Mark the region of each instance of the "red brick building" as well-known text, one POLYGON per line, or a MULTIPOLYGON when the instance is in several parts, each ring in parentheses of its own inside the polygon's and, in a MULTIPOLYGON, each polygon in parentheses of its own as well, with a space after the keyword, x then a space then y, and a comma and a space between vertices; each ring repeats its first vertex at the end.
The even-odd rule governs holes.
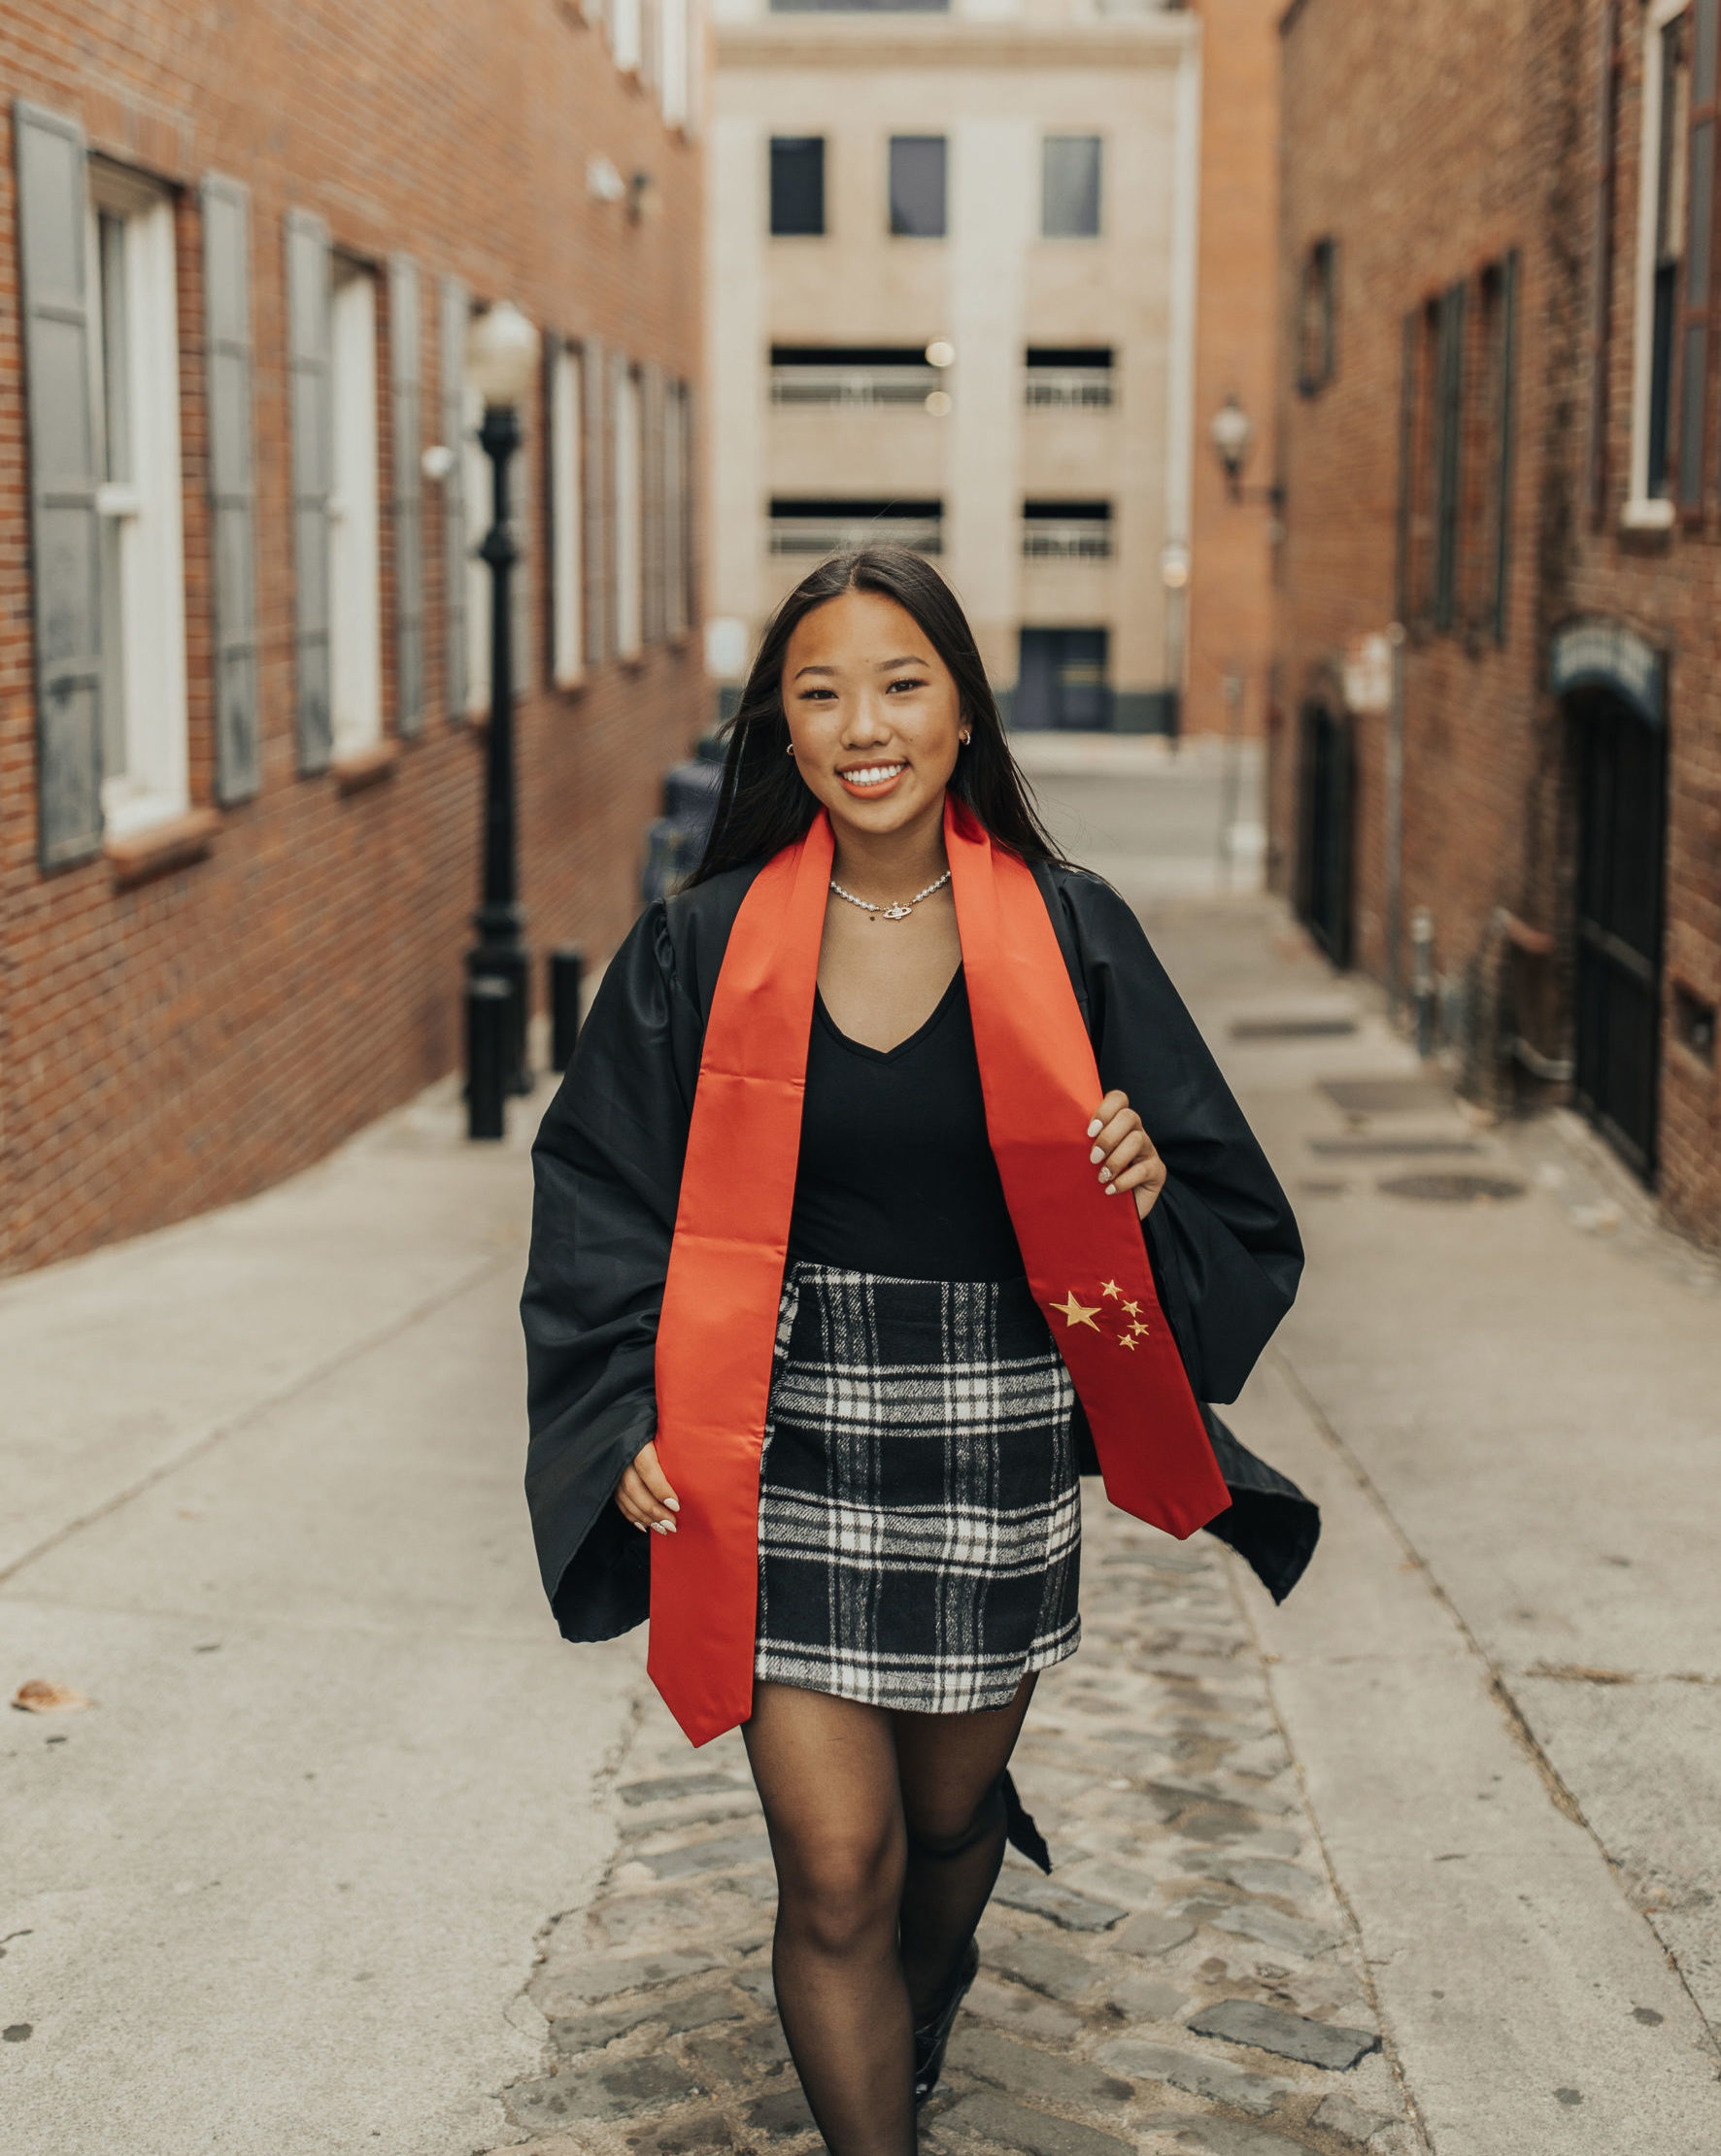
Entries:
POLYGON ((1297 0, 1285 16, 1280 421, 1288 501, 1279 601, 1271 784, 1274 873, 1330 952, 1412 994, 1420 940, 1430 983, 1423 1013, 1461 1051, 1467 1090, 1501 1103, 1573 1099, 1694 1236, 1721 1243, 1721 1127, 1714 1020, 1721 994, 1721 621, 1714 603, 1721 541, 1721 266, 1717 261, 1717 0, 1297 0))
POLYGON ((684 754, 702 718, 692 538, 692 383, 698 371, 701 40, 695 0, 510 0, 499 8, 190 0, 95 12, 71 0, 0 5, 0 76, 7 85, 0 245, 0 1271, 40 1263, 246 1194, 303 1164, 456 1062, 462 960, 477 893, 489 587, 473 552, 487 525, 488 479, 461 356, 473 308, 509 299, 545 334, 518 473, 522 892, 533 943, 610 948, 634 910, 641 839, 663 767, 684 754))

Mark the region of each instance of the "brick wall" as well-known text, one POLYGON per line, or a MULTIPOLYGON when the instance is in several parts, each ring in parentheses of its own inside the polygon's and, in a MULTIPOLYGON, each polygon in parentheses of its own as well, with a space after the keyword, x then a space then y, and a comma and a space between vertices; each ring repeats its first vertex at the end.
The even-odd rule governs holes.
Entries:
MULTIPOLYGON (((1554 955, 1518 972, 1525 1024, 1545 1055, 1570 1054, 1576 905, 1576 719, 1547 690, 1551 631, 1577 615, 1605 616, 1637 629, 1669 654, 1670 756, 1658 1187, 1670 1219, 1709 1242, 1721 1242, 1721 1135, 1714 1066, 1679 1048, 1667 1025, 1675 981, 1713 1005, 1721 986, 1721 641, 1712 597, 1721 505, 1711 499, 1700 527, 1651 535, 1621 530, 1629 457, 1638 166, 1639 10, 1621 9, 1616 189, 1610 229, 1600 233, 1602 0, 1402 0, 1389 11, 1364 0, 1296 0, 1283 24, 1285 178, 1279 248, 1280 395, 1289 501, 1276 628, 1277 708, 1271 758, 1272 873, 1281 889, 1297 890, 1301 843, 1299 712, 1316 698, 1342 714, 1346 647, 1397 617, 1402 319, 1517 251, 1516 450, 1509 501, 1506 635, 1437 633, 1410 608, 1404 664, 1403 916, 1433 910, 1437 969, 1459 994, 1467 1087, 1490 1099, 1560 1097, 1502 1066, 1496 1027, 1505 968, 1498 908, 1554 939, 1554 955), (1293 388, 1298 276, 1310 242, 1328 234, 1340 243, 1338 375, 1317 397, 1293 388), (1611 308, 1603 315, 1605 493, 1599 518, 1590 505, 1591 397, 1599 264, 1611 281, 1611 308)), ((1379 977, 1389 973, 1384 715, 1352 716, 1356 777, 1352 916, 1356 962, 1379 977)))
MULTIPOLYGON (((381 782, 346 792, 335 775, 296 776, 283 223, 289 207, 319 213, 338 249, 379 265, 402 250, 421 266, 424 440, 438 438, 437 279, 458 275, 479 297, 509 297, 540 323, 695 381, 699 372, 699 154, 564 0, 475 9, 456 0, 375 0, 360 10, 315 0, 173 0, 114 11, 40 0, 0 6, 0 77, 9 91, 82 121, 92 151, 177 187, 191 801, 214 801, 198 179, 217 170, 250 186, 262 782, 255 799, 224 813, 206 858, 127 885, 106 858, 47 877, 38 869, 26 470, 10 106, 0 184, 0 1270, 38 1264, 247 1194, 304 1164, 458 1061, 462 957, 476 895, 484 729, 449 721, 443 680, 443 537, 438 488, 424 486, 425 724, 381 782), (640 217, 589 196, 586 162, 595 153, 651 178, 640 217)), ((692 635, 519 704, 523 893, 534 948, 575 940, 600 958, 632 918, 641 837, 662 772, 700 729, 701 669, 692 635)), ((379 355, 385 735, 394 729, 387 314, 379 355)), ((533 558, 533 682, 547 679, 541 549, 533 558)), ((542 470, 536 401, 527 415, 526 471, 542 470)))

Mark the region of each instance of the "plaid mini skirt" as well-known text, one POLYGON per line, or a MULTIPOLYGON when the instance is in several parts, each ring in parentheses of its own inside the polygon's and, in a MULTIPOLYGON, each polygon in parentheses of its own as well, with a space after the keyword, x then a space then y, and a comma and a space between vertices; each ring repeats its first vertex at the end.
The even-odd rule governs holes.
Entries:
POLYGON ((757 1677, 900 1710, 954 1714, 1008 1704, 1023 1676, 1073 1655, 1079 1640, 1079 1481, 1072 1430, 1075 1392, 1027 1282, 915 1281, 794 1263, 785 1278, 760 1477, 759 1610, 755 1668, 757 1677))

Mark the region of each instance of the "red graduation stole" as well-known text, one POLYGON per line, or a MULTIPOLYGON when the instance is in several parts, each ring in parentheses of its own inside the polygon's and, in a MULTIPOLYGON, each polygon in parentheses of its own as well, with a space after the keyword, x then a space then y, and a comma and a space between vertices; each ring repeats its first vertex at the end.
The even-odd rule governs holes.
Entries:
MULTIPOLYGON (((653 1537, 649 1673, 688 1736, 698 1745, 744 1722, 752 1712, 757 1608, 759 1468, 796 1172, 806 1061, 834 841, 823 811, 804 837, 770 859, 748 891, 726 947, 704 1042, 656 1351, 658 1458, 681 1504, 676 1534, 653 1537)), ((1156 1292, 1134 1203, 1104 1196, 1083 1136, 1103 1088, 1047 907, 1028 866, 992 843, 977 818, 946 796, 945 835, 990 1139, 1028 1274, 1087 1414, 1111 1501, 1184 1539, 1231 1503, 1156 1292)))

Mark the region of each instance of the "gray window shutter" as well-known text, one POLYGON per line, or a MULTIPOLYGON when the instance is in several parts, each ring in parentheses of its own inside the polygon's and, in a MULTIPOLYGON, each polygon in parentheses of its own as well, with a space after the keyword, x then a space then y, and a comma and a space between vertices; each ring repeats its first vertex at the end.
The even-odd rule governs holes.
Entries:
POLYGON ((612 553, 608 538, 609 453, 606 421, 608 368, 601 343, 592 337, 585 341, 582 376, 585 411, 585 522, 586 637, 588 664, 595 669, 607 659, 611 647, 612 553))
POLYGON ((295 705, 299 770, 306 775, 326 769, 332 753, 329 608, 330 562, 328 516, 332 480, 332 379, 330 338, 330 260, 327 229, 319 218, 297 211, 287 213, 286 227, 293 505, 295 705))
POLYGON ((467 519, 464 487, 463 370, 470 303, 466 286, 452 276, 442 282, 439 370, 442 444, 453 453, 454 462, 442 486, 443 517, 444 708, 451 723, 463 724, 466 717, 468 673, 466 590, 467 519))
POLYGON ((259 788, 259 711, 254 569, 255 522, 253 465, 248 190, 240 183, 212 174, 202 184, 209 500, 211 513, 213 641, 218 798, 224 806, 250 799, 259 788))
POLYGON ((68 865, 100 851, 102 776, 100 543, 95 500, 100 477, 94 418, 84 140, 77 123, 20 101, 14 108, 28 434, 40 856, 45 870, 68 865))
POLYGON ((411 259, 396 254, 389 262, 389 340, 393 492, 392 506, 395 601, 395 718, 399 734, 417 736, 423 724, 423 620, 421 472, 422 441, 420 288, 417 266, 411 259))
POLYGON ((666 555, 664 525, 664 409, 662 374, 649 362, 641 370, 641 463, 642 642, 649 647, 662 643, 666 635, 667 609, 664 573, 666 555))
POLYGON ((680 524, 675 572, 678 582, 678 628, 685 630, 692 626, 698 612, 697 564, 699 491, 695 413, 692 387, 683 381, 677 387, 679 415, 678 443, 680 462, 680 524))
POLYGON ((554 403, 559 357, 567 342, 557 331, 546 330, 542 335, 540 391, 537 403, 540 453, 535 465, 543 509, 540 587, 544 610, 540 640, 546 688, 556 686, 557 591, 559 556, 567 540, 557 524, 554 461, 557 452, 554 403))

